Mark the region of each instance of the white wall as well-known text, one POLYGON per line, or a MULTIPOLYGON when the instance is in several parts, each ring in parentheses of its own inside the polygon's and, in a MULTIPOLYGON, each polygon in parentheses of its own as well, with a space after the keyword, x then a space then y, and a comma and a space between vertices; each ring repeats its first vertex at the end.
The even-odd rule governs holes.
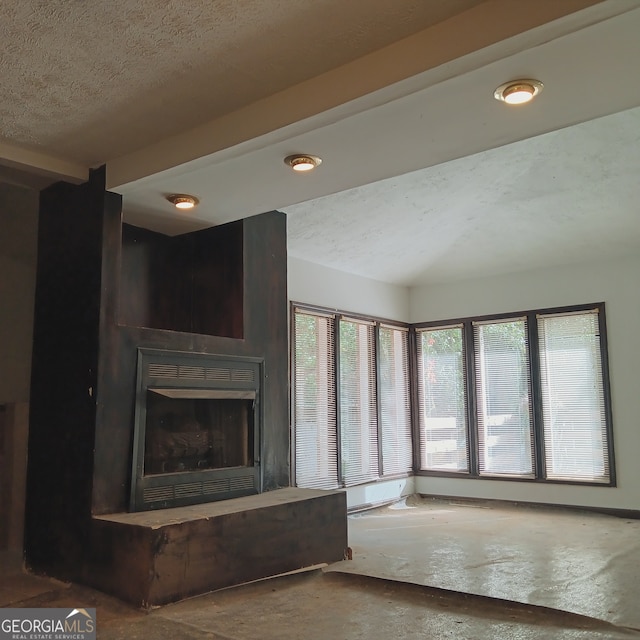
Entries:
POLYGON ((0 183, 0 403, 26 402, 29 398, 36 263, 38 200, 38 192, 0 183))
POLYGON ((396 501, 402 497, 412 495, 416 493, 414 476, 404 478, 387 480, 350 487, 346 489, 347 497, 347 508, 351 510, 364 507, 371 507, 385 504, 396 501))
POLYGON ((288 294, 291 301, 310 304, 398 321, 407 321, 409 313, 409 292, 406 288, 357 276, 295 258, 288 257, 288 294))
POLYGON ((629 258, 624 260, 603 262, 592 261, 582 265, 533 271, 475 280, 415 288, 410 291, 410 322, 442 320, 488 314, 605 301, 606 309, 617 487, 585 487, 487 480, 416 477, 416 491, 424 494, 471 497, 640 510, 640 389, 637 371, 640 359, 640 258, 629 258))

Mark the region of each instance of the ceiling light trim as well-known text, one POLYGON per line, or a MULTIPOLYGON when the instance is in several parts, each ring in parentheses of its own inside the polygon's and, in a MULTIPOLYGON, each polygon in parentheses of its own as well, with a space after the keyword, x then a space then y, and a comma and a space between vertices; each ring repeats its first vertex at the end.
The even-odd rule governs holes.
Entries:
POLYGON ((542 82, 532 79, 515 79, 502 84, 494 90, 494 98, 512 106, 529 103, 532 100, 543 90, 544 86, 542 82))
POLYGON ((171 194, 166 196, 166 199, 177 208, 181 210, 187 210, 195 208, 199 204, 199 200, 197 197, 187 194, 171 194))
POLYGON ((285 157, 283 161, 295 171, 300 173, 312 171, 322 163, 322 159, 318 156, 307 154, 293 154, 285 157))

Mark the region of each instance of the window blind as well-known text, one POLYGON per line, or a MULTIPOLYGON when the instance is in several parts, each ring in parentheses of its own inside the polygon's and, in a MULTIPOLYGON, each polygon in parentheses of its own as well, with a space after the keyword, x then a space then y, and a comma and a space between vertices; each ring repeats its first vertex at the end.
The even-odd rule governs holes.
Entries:
POLYGON ((545 450, 546 476, 551 479, 578 480, 608 483, 610 479, 605 401, 598 315, 597 310, 578 314, 538 316, 538 324, 545 450))
POLYGON ((534 476, 533 433, 530 400, 530 377, 526 319, 513 319, 499 322, 474 323, 474 352, 476 375, 476 384, 478 455, 479 475, 506 475, 528 477, 534 476))
POLYGON ((337 462, 337 426, 336 411, 334 318, 309 314, 296 311, 294 333, 294 414, 295 436, 295 469, 296 485, 300 487, 331 489, 339 486, 337 462))
POLYGON ((433 329, 421 329, 417 331, 419 423, 420 433, 420 468, 424 470, 469 471, 469 452, 467 434, 466 393, 463 330, 461 326, 433 329))
POLYGON ((344 485, 348 486, 379 478, 379 469, 375 356, 374 325, 370 323, 341 319, 339 323, 339 396, 341 463, 344 485))
POLYGON ((412 470, 413 464, 409 377, 408 334, 407 330, 393 327, 381 326, 379 330, 379 392, 382 447, 382 474, 406 473, 412 470))

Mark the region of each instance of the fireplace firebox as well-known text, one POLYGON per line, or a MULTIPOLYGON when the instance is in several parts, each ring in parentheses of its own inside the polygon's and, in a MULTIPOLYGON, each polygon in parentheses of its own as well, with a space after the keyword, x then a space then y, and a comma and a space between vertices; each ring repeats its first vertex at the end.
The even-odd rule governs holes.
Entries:
POLYGON ((258 359, 143 349, 138 349, 138 365, 130 511, 141 511, 208 502, 259 493, 261 489, 260 462, 261 423, 260 398, 263 363, 258 359))

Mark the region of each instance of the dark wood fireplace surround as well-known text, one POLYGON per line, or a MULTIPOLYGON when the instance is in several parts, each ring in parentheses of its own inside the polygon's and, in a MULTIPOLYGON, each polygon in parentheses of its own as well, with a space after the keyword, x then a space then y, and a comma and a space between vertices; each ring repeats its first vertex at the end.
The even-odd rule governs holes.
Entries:
POLYGON ((105 190, 104 169, 99 169, 82 186, 59 183, 41 192, 32 371, 25 549, 27 565, 36 572, 88 584, 140 606, 158 605, 202 592, 319 563, 342 559, 346 546, 346 506, 344 493, 289 489, 288 369, 286 267, 286 217, 274 211, 217 227, 173 237, 121 224, 121 197, 105 190), (260 446, 260 483, 258 495, 143 513, 130 512, 137 362, 139 349, 246 358, 259 363, 262 371, 260 446))

